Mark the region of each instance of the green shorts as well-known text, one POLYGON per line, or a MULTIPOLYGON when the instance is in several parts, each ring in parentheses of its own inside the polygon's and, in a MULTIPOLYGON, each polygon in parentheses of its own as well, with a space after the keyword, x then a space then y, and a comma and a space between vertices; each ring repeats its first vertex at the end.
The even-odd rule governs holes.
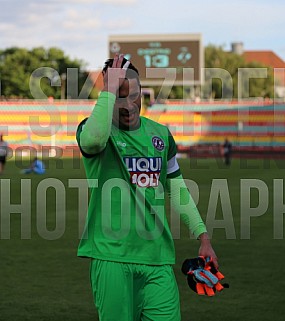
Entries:
POLYGON ((91 259, 90 275, 92 290, 95 304, 98 310, 100 321, 180 321, 180 306, 178 289, 172 266, 168 265, 157 266, 123 263, 91 259))

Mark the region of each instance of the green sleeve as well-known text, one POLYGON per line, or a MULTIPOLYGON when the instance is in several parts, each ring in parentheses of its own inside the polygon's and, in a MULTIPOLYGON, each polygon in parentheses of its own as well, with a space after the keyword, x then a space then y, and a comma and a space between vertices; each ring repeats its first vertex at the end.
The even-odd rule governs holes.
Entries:
POLYGON ((175 141, 171 133, 168 128, 168 135, 169 145, 169 149, 167 159, 169 160, 176 155, 177 151, 177 149, 175 141))
POLYGON ((78 139, 80 142, 80 146, 81 150, 87 154, 95 154, 101 152, 105 147, 111 132, 112 119, 114 106, 116 97, 114 94, 103 91, 100 95, 96 104, 91 114, 84 124, 81 129, 80 136, 78 139))
POLYGON ((174 163, 177 163, 176 157, 177 151, 177 147, 174 139, 171 133, 168 128, 168 139, 169 147, 167 157, 168 165, 167 178, 175 178, 181 175, 180 169, 178 165, 177 169, 174 163), (175 171, 174 168, 176 168, 175 171))
POLYGON ((203 233, 207 232, 206 227, 195 204, 187 187, 181 174, 180 176, 171 179, 167 178, 167 185, 166 185, 170 199, 170 203, 172 208, 175 212, 175 213, 180 215, 182 220, 193 234, 197 238, 203 233))

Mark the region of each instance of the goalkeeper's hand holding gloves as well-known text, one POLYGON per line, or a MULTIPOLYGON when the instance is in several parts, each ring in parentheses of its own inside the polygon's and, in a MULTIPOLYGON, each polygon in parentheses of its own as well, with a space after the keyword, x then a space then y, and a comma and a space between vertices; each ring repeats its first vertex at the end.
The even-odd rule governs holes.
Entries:
POLYGON ((224 275, 215 267, 213 261, 211 257, 207 257, 199 256, 200 257, 185 260, 182 266, 182 271, 187 277, 188 285, 192 290, 200 295, 214 296, 217 290, 219 292, 226 288, 230 286, 227 284, 222 284, 218 281, 224 279, 224 275))

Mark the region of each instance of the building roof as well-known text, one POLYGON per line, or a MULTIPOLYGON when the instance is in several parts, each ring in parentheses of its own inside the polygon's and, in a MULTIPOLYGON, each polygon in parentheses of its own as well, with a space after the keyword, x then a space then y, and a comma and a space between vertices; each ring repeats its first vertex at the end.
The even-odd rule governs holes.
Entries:
POLYGON ((268 66, 270 66, 273 68, 285 68, 285 62, 277 55, 272 51, 244 51, 243 56, 245 58, 246 62, 258 62, 268 66))
POLYGON ((272 51, 244 51, 243 56, 246 62, 257 62, 273 68, 284 68, 284 71, 279 69, 280 70, 274 70, 275 78, 277 81, 277 86, 285 86, 285 62, 276 54, 272 51))

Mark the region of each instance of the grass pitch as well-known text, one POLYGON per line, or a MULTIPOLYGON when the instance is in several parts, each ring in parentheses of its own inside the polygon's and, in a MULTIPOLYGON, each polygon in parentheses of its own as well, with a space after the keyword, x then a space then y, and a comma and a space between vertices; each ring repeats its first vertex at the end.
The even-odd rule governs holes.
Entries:
MULTIPOLYGON (((285 312, 284 295, 285 282, 283 276, 285 261, 285 248, 284 237, 279 234, 284 230, 283 215, 285 209, 281 205, 284 198, 283 180, 285 172, 283 161, 255 160, 242 160, 234 159, 230 168, 225 167, 219 160, 210 159, 186 160, 182 159, 180 164, 184 177, 192 180, 197 183, 199 190, 199 200, 198 207, 204 219, 215 216, 216 223, 219 219, 221 228, 215 227, 212 232, 213 245, 219 257, 220 268, 231 287, 211 298, 198 296, 188 288, 185 278, 179 270, 184 258, 197 256, 199 242, 189 238, 189 233, 181 225, 180 237, 175 240, 177 261, 174 267, 180 291, 182 321, 211 321, 254 321, 283 320, 285 312), (254 212, 255 207, 262 215, 250 218, 249 238, 245 238, 244 234, 248 229, 241 220, 254 212), (241 191, 251 184, 261 186, 259 191, 255 188, 250 189, 249 204, 244 201, 241 191), (223 227, 223 221, 230 210, 232 214, 232 222, 223 227), (214 190, 222 182, 221 191, 216 201, 214 190), (226 203, 225 198, 227 190, 230 196, 226 203)), ((81 161, 66 159, 60 162, 50 161, 46 175, 20 175, 19 170, 26 165, 12 161, 7 163, 5 174, 1 176, 0 190, 1 194, 0 263, 0 321, 66 321, 83 321, 98 320, 89 284, 89 262, 76 256, 81 221, 78 212, 79 206, 78 189, 70 187, 70 179, 78 179, 86 177, 81 161), (15 204, 26 202, 21 209, 31 207, 23 219, 23 214, 16 214, 20 207, 9 208, 7 197, 11 198, 10 203, 15 204), (47 188, 48 184, 57 185, 60 207, 56 208, 56 194, 53 188, 47 188), (39 223, 45 213, 46 229, 42 228, 39 223), (13 212, 8 220, 6 214, 7 210, 13 212), (61 219, 55 216, 55 212, 61 213, 61 219), (51 234, 58 229, 60 234, 51 234), (46 200, 42 197, 46 190, 46 200)))

